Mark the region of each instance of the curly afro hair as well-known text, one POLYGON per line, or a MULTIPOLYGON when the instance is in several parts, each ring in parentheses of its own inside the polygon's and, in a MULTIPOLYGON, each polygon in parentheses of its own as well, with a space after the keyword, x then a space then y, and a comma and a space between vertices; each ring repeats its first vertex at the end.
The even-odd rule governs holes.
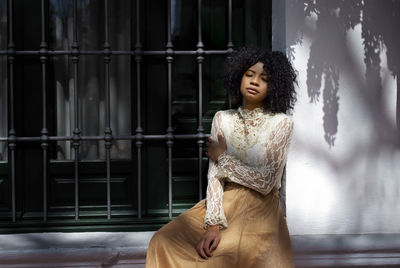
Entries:
POLYGON ((244 47, 239 50, 234 52, 226 58, 226 73, 224 79, 224 86, 226 89, 230 107, 236 109, 242 104, 242 96, 240 89, 241 80, 245 72, 252 66, 258 62, 262 62, 264 65, 264 69, 267 74, 267 79, 268 85, 267 92, 267 96, 264 101, 263 105, 265 109, 273 113, 286 113, 292 110, 296 101, 295 83, 297 84, 295 71, 285 55, 281 52, 277 51, 271 52, 255 47, 244 47))

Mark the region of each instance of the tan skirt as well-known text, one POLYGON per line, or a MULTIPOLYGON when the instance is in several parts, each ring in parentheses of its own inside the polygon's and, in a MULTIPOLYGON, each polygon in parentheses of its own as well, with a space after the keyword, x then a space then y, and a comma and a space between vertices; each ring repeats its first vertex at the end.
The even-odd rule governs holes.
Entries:
POLYGON ((206 260, 201 258, 196 251, 196 246, 205 231, 202 227, 206 208, 204 199, 169 223, 164 226, 154 234, 149 245, 146 258, 146 268, 189 268, 193 267, 262 268, 266 267, 277 268, 294 268, 293 254, 286 221, 282 214, 278 190, 274 188, 269 194, 265 196, 253 190, 234 183, 226 183, 224 193, 223 206, 228 225, 226 229, 221 230, 221 241, 211 257, 206 260))

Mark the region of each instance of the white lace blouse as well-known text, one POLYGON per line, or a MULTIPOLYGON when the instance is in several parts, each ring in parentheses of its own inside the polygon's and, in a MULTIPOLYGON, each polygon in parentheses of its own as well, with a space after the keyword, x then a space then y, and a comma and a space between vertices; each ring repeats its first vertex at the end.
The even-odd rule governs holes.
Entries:
POLYGON ((228 226, 222 205, 225 182, 233 182, 257 191, 266 196, 274 187, 278 189, 281 187, 281 177, 286 160, 293 129, 293 122, 290 116, 283 113, 268 113, 261 108, 256 108, 252 110, 243 109, 240 107, 236 110, 232 110, 218 111, 213 118, 211 130, 211 137, 217 140, 218 132, 224 136, 227 143, 227 149, 224 153, 220 155, 217 161, 209 160, 208 183, 206 197, 206 214, 204 220, 204 228, 207 229, 208 225, 214 225, 219 224, 221 229, 228 226))

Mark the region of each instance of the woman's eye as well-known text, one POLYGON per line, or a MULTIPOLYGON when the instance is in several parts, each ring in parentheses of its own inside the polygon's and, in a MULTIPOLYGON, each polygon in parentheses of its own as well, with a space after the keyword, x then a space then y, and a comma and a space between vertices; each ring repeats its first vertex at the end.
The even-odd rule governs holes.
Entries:
POLYGON ((253 75, 249 74, 245 74, 246 77, 251 77, 253 75))

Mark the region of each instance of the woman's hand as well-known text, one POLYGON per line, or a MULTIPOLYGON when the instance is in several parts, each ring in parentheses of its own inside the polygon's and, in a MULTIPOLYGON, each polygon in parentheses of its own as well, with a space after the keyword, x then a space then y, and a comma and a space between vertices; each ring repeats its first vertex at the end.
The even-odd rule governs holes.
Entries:
POLYGON ((218 137, 218 140, 217 141, 215 140, 211 137, 209 137, 207 142, 206 143, 206 148, 205 155, 211 159, 211 160, 216 161, 220 155, 226 151, 227 147, 225 138, 219 133, 217 137, 218 137))
POLYGON ((214 226, 209 226, 207 230, 202 237, 199 242, 196 249, 198 253, 202 258, 207 259, 212 256, 212 252, 216 249, 220 241, 221 237, 221 235, 219 229, 219 225, 212 225, 214 226))

